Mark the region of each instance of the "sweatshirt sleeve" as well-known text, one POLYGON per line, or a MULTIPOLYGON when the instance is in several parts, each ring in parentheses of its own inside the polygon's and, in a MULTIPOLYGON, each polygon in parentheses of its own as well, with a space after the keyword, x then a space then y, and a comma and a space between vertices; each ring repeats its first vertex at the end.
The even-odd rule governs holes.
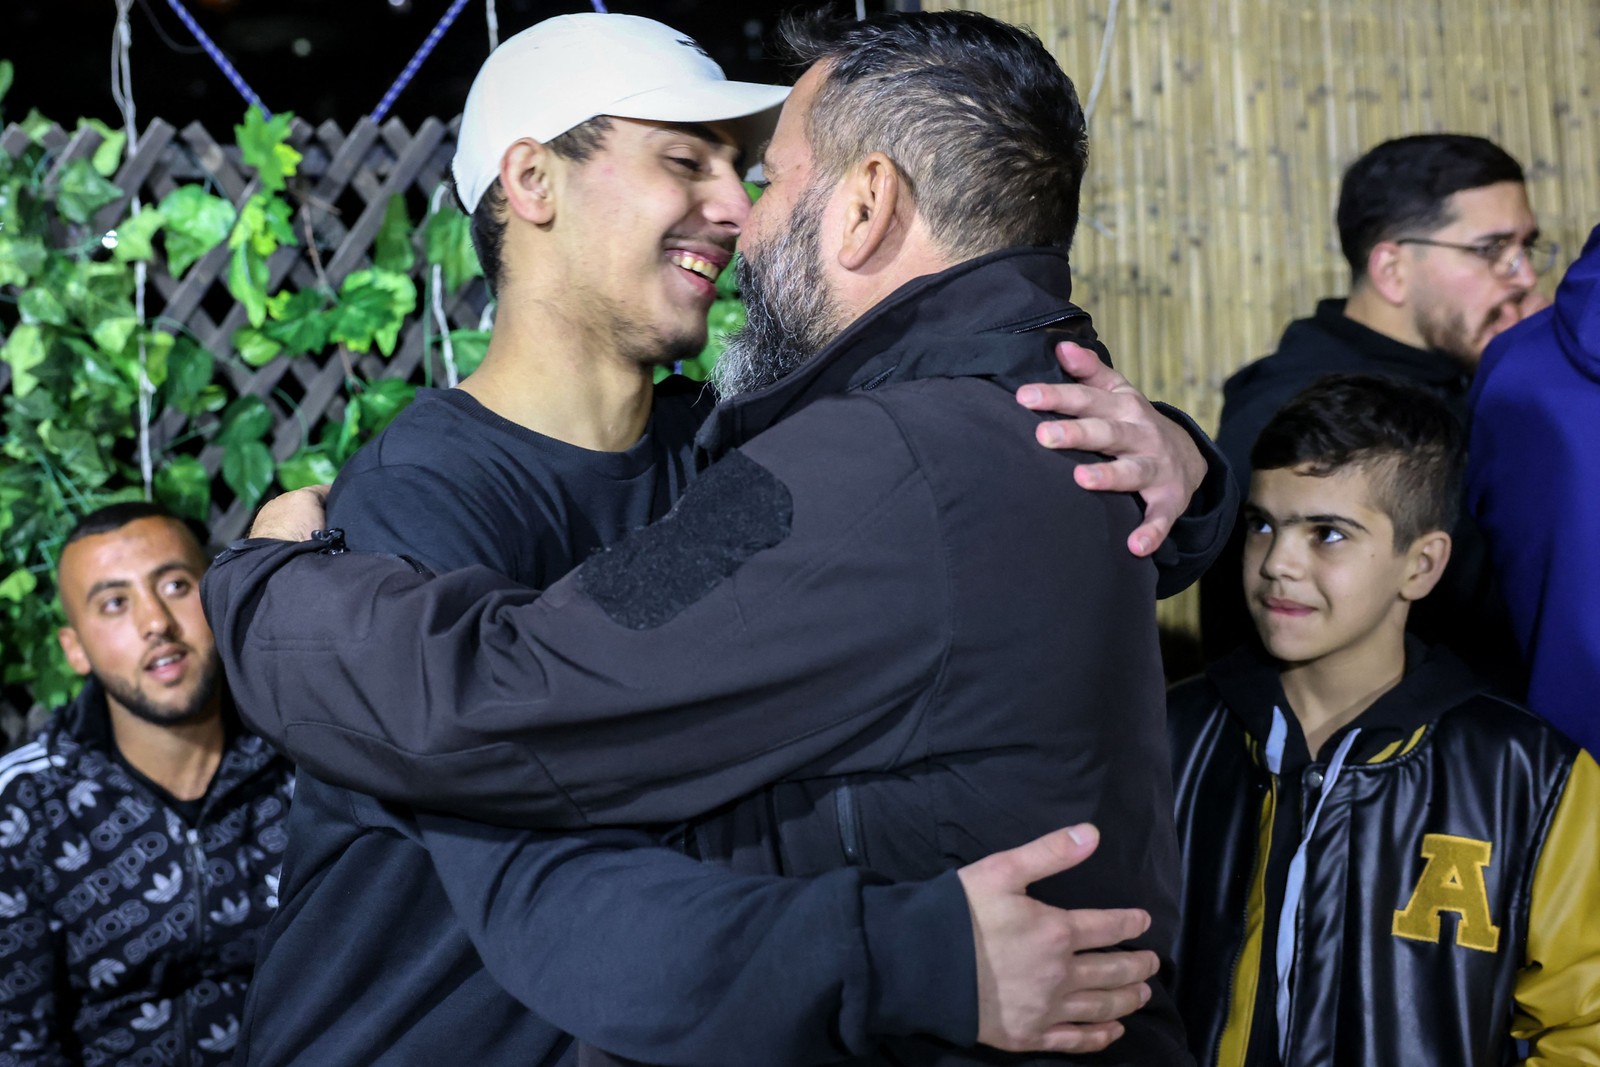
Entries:
POLYGON ((1167 539, 1157 551, 1155 559, 1158 569, 1157 596, 1164 599, 1176 595, 1196 582, 1217 559, 1226 546, 1240 508, 1240 490, 1221 451, 1187 414, 1166 404, 1156 403, 1155 409, 1187 431, 1207 463, 1207 473, 1186 510, 1175 523, 1167 539))
POLYGON ((386 799, 512 824, 552 828, 673 822, 692 818, 796 771, 834 775, 894 767, 916 735, 916 709, 934 692, 949 638, 949 591, 933 495, 891 417, 869 398, 819 401, 707 470, 667 518, 596 557, 541 595, 478 568, 427 579, 397 560, 356 554, 322 555, 311 544, 250 543, 218 560, 205 581, 206 604, 236 700, 248 720, 318 777, 386 799))
POLYGON ((798 1067, 863 1055, 884 1038, 922 1033, 967 1046, 977 1038, 976 979, 967 901, 954 871, 927 882, 886 885, 862 870, 840 870, 810 879, 741 875, 656 848, 639 848, 637 833, 603 829, 563 836, 491 827, 440 815, 420 814, 418 828, 457 915, 495 980, 538 1015, 589 1044, 621 1057, 666 1067, 741 1067, 750 1063, 798 1067))
MULTIPOLYGON (((0 985, 0 1067, 64 1067, 78 1061, 72 1027, 72 1004, 62 1003, 69 984, 65 971, 66 943, 54 929, 48 897, 30 871, 43 864, 31 842, 17 844, 0 868, 0 965, 8 976, 0 985), (30 863, 24 863, 24 850, 32 854, 30 863)), ((26 814, 13 803, 16 791, 10 790, 3 796, 13 822, 19 819, 25 833, 30 815, 37 827, 45 821, 43 812, 32 808, 26 814)))
POLYGON ((1514 985, 1513 1036, 1530 1044, 1526 1067, 1562 1067, 1600 1064, 1600 908, 1600 847, 1594 834, 1594 812, 1600 809, 1600 769, 1588 753, 1580 749, 1540 851, 1531 891, 1526 958, 1514 985))

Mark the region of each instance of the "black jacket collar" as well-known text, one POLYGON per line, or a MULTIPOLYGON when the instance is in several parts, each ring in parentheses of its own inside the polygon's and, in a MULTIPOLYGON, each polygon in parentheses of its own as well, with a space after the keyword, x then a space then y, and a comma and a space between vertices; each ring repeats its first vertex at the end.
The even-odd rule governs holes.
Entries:
MULTIPOLYGON (((117 754, 105 689, 96 677, 89 675, 74 700, 54 710, 46 735, 46 750, 70 769, 69 773, 84 777, 98 777, 105 761, 115 759, 117 754), (84 764, 85 760, 97 761, 92 765, 84 764)), ((244 729, 229 694, 224 689, 222 713, 227 740, 223 757, 207 795, 219 797, 282 758, 262 739, 244 729)))
POLYGON ((1360 354, 1363 359, 1374 363, 1388 373, 1454 394, 1464 394, 1471 378, 1459 361, 1445 354, 1413 346, 1363 325, 1345 314, 1345 299, 1325 299, 1319 302, 1313 317, 1290 323, 1279 346, 1279 352, 1317 351, 1318 347, 1333 344, 1360 354))
POLYGON ((699 461, 710 462, 817 399, 892 382, 941 377, 974 377, 993 380, 1011 389, 1029 382, 1066 379, 1050 350, 1056 340, 1073 339, 1106 355, 1095 340, 1088 314, 1070 303, 1070 267, 1065 250, 1027 247, 1002 250, 908 282, 845 329, 828 347, 799 369, 774 384, 719 404, 696 439, 699 461), (1052 336, 1042 332, 1045 327, 1058 328, 1052 336))
MULTIPOLYGON (((1429 646, 1410 634, 1406 638, 1406 666, 1402 681, 1329 739, 1325 747, 1330 752, 1349 730, 1358 728, 1363 732, 1350 756, 1353 761, 1368 758, 1393 742, 1406 739, 1419 728, 1437 721, 1441 715, 1487 689, 1463 663, 1445 648, 1429 646)), ((1285 771, 1312 762, 1301 730, 1280 684, 1279 665, 1253 637, 1246 645, 1208 667, 1206 673, 1228 709, 1254 739, 1264 744, 1270 733, 1274 707, 1281 707, 1289 725, 1283 764, 1285 771)))

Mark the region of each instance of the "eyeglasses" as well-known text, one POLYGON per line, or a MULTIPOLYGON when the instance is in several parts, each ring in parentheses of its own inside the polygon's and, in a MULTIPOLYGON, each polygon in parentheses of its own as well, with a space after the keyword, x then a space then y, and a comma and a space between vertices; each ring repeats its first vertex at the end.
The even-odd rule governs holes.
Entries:
POLYGON ((1560 248, 1555 242, 1537 241, 1518 243, 1510 239, 1502 239, 1477 245, 1471 245, 1413 237, 1397 239, 1396 244, 1412 244, 1452 249, 1472 254, 1484 262, 1497 277, 1508 278, 1515 276, 1525 261, 1535 275, 1543 274, 1554 266, 1560 248), (1507 258, 1507 253, 1514 250, 1515 254, 1507 258))

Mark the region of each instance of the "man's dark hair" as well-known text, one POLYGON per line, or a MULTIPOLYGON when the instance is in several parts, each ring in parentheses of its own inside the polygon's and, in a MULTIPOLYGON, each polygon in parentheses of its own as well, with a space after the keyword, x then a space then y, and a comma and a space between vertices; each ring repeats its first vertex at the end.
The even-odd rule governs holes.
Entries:
POLYGON ((1072 82, 1034 34, 973 11, 876 14, 858 22, 816 14, 785 18, 780 45, 796 65, 830 64, 826 79, 815 98, 807 130, 817 174, 835 179, 873 150, 885 153, 899 169, 935 241, 952 258, 966 259, 1012 245, 1070 246, 1078 215, 1079 192, 1087 161, 1085 119, 1072 82))
POLYGON ((1351 268, 1353 282, 1365 277, 1369 255, 1378 243, 1401 236, 1427 236, 1454 220, 1446 202, 1453 194, 1506 181, 1524 183, 1523 167, 1503 149, 1483 137, 1457 134, 1422 134, 1385 141, 1365 154, 1347 169, 1342 182, 1337 217, 1342 250, 1351 268))
MULTIPOLYGON (((507 215, 507 203, 501 183, 496 178, 483 193, 475 210, 471 213, 470 236, 492 297, 497 297, 503 278, 503 249, 507 215)), ((558 156, 579 163, 588 162, 599 149, 605 137, 614 127, 607 116, 597 116, 547 141, 547 147, 558 156)), ((450 187, 459 208, 465 209, 452 179, 450 187)))
POLYGON ((1353 467, 1366 473, 1372 486, 1374 506, 1391 517, 1396 551, 1404 551, 1418 536, 1436 530, 1451 531, 1459 509, 1464 462, 1465 432, 1456 416, 1439 396, 1419 387, 1379 376, 1329 375, 1298 394, 1269 421, 1253 447, 1249 459, 1254 470, 1301 469, 1314 477, 1325 477, 1353 467))
POLYGON ((159 503, 136 500, 115 503, 103 506, 82 516, 74 525, 62 545, 67 545, 88 537, 113 532, 135 521, 150 518, 165 519, 182 527, 193 537, 204 555, 208 533, 197 524, 176 515, 159 503))

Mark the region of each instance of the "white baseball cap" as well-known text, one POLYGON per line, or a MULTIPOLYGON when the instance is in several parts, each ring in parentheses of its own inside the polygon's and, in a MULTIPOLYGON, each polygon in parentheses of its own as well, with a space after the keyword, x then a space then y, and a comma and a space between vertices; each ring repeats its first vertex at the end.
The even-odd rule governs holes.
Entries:
POLYGON ((754 138, 769 136, 788 87, 728 81, 721 69, 692 38, 654 20, 625 14, 579 13, 549 18, 507 39, 489 56, 475 78, 463 111, 452 169, 461 201, 470 214, 499 174, 501 158, 508 147, 522 137, 546 142, 593 118, 604 115, 662 122, 712 122, 750 117, 765 120, 752 128, 746 147, 754 148, 754 138))

